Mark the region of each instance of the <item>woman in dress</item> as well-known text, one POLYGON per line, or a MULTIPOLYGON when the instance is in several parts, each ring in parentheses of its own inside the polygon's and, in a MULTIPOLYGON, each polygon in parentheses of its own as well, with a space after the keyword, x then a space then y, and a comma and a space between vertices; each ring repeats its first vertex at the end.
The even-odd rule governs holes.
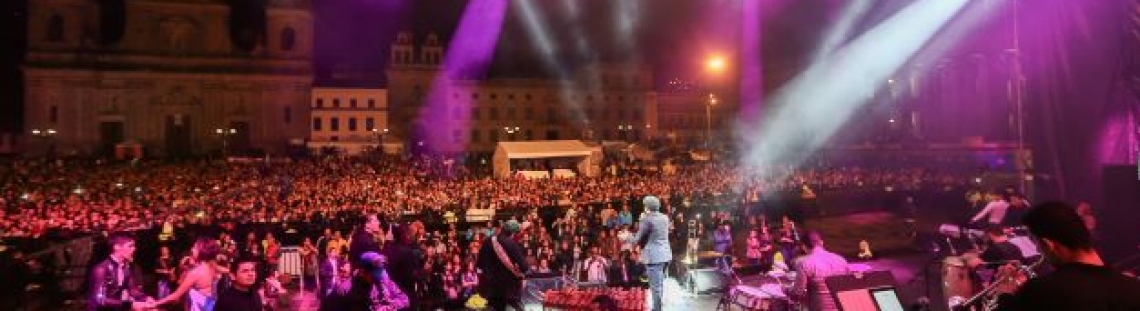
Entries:
POLYGON ((210 238, 199 238, 195 244, 192 251, 195 255, 197 264, 183 275, 178 287, 173 293, 153 303, 155 307, 176 301, 186 295, 187 299, 186 311, 212 311, 216 298, 215 290, 218 273, 215 265, 215 261, 221 249, 217 241, 210 238))

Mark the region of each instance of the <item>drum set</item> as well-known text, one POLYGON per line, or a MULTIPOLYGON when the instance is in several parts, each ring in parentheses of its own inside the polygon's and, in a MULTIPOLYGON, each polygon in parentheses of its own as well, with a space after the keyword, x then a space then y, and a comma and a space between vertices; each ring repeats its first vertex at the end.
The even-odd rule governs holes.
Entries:
POLYGON ((797 310, 798 303, 787 294, 791 292, 797 272, 787 272, 773 271, 761 276, 759 281, 752 284, 745 284, 738 281, 737 285, 731 286, 716 310, 728 310, 735 306, 743 310, 768 311, 786 311, 797 310))

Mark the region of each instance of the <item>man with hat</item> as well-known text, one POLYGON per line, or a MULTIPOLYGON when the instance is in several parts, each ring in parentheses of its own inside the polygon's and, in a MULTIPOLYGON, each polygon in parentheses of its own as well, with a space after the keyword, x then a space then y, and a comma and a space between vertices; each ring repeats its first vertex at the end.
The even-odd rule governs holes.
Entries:
POLYGON ((506 306, 510 305, 517 310, 523 310, 521 302, 521 295, 526 273, 530 270, 525 260, 523 248, 512 238, 521 228, 520 223, 515 220, 510 220, 502 225, 499 235, 489 237, 484 240, 478 254, 477 265, 482 272, 479 282, 480 293, 488 302, 488 306, 495 310, 506 310, 506 306))
POLYGON ((668 238, 668 230, 670 225, 668 217, 661 212, 661 202, 656 196, 647 196, 642 200, 646 210, 641 216, 638 233, 636 235, 636 240, 642 248, 641 260, 646 266, 652 297, 652 311, 662 311, 662 296, 665 265, 672 260, 672 253, 668 238))

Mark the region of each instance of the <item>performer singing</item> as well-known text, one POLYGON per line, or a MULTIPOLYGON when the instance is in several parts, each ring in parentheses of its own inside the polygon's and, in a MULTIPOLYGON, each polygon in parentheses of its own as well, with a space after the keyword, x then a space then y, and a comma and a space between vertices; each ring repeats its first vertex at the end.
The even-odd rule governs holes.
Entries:
POLYGON ((91 271, 89 279, 90 290, 87 311, 109 311, 142 310, 147 308, 151 299, 142 292, 142 281, 141 274, 137 267, 132 264, 136 248, 134 240, 125 234, 114 234, 108 238, 111 250, 109 258, 96 265, 91 271))
POLYGON ((642 200, 646 210, 642 215, 639 230, 636 236, 642 248, 641 261, 646 265, 652 296, 652 311, 662 311, 662 306, 664 273, 665 265, 672 260, 672 253, 668 239, 668 230, 670 226, 668 217, 660 212, 661 206, 660 200, 654 196, 647 196, 642 200))

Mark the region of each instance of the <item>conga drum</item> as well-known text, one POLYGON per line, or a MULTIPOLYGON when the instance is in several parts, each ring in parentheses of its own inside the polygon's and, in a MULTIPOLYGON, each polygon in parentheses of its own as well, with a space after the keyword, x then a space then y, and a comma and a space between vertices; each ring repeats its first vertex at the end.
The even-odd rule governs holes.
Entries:
POLYGON ((962 256, 948 256, 943 260, 942 267, 943 289, 944 297, 949 301, 961 301, 973 296, 976 291, 974 284, 970 276, 970 270, 967 264, 967 259, 962 256))

